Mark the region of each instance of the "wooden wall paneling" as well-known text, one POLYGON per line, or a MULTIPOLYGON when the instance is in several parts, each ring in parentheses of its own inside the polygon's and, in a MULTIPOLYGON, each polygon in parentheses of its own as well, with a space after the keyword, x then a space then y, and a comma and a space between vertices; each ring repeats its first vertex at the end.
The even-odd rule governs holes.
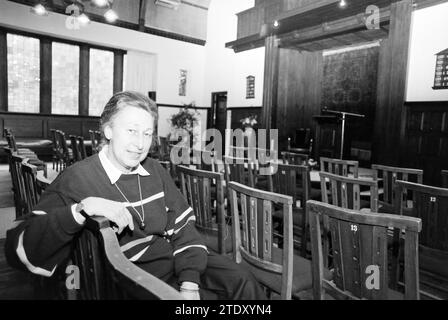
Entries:
POLYGON ((403 0, 391 4, 390 25, 388 39, 381 42, 378 72, 378 79, 377 102, 375 122, 375 130, 373 148, 374 161, 378 163, 394 165, 399 165, 403 144, 402 126, 403 106, 405 97, 406 79, 408 57, 412 11, 412 0, 403 0))
POLYGON ((8 88, 7 67, 7 36, 6 32, 0 29, 0 111, 7 111, 8 105, 8 88))
POLYGON ((82 122, 77 120, 78 119, 49 119, 48 122, 48 128, 51 129, 55 129, 63 131, 68 139, 69 134, 70 135, 81 135, 82 131, 82 122))
POLYGON ((113 93, 121 92, 123 89, 123 73, 124 53, 121 51, 115 51, 114 54, 114 60, 113 81, 113 93))
POLYGON ((27 138, 44 138, 43 129, 43 119, 24 119, 20 117, 13 117, 15 118, 4 119, 4 128, 10 128, 16 137, 16 132, 20 137, 27 138))
POLYGON ((51 40, 44 38, 40 39, 40 114, 51 114, 52 100, 52 44, 51 40))
POLYGON ((89 115, 89 81, 90 79, 89 74, 90 62, 89 64, 90 58, 90 48, 86 45, 80 46, 79 63, 79 90, 78 95, 79 93, 79 115, 89 115))
POLYGON ((277 39, 275 35, 270 35, 265 40, 265 54, 264 77, 263 104, 260 127, 268 129, 277 128, 276 122, 277 110, 277 100, 278 78, 278 69, 279 49, 277 45, 277 39))
POLYGON ((99 130, 99 119, 95 120, 86 120, 82 121, 82 130, 80 134, 84 137, 90 139, 89 132, 89 130, 99 130))
POLYGON ((308 127, 312 129, 313 137, 315 134, 315 128, 316 124, 312 117, 320 114, 322 90, 323 59, 321 51, 315 52, 301 52, 297 50, 281 48, 279 54, 278 89, 278 96, 277 127, 279 130, 279 149, 286 149, 287 137, 295 137, 295 131, 297 128, 308 127))
POLYGON ((448 133, 446 121, 448 114, 448 101, 443 102, 410 102, 406 103, 405 108, 407 114, 404 133, 404 154, 401 162, 403 166, 415 168, 419 168, 424 170, 423 181, 425 184, 439 186, 441 185, 441 169, 448 169, 448 133))

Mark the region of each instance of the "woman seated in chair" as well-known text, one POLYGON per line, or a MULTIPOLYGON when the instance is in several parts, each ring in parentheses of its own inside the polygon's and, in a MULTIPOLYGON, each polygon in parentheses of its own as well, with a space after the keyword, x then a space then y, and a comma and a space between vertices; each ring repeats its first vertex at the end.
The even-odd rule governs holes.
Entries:
POLYGON ((183 296, 188 299, 265 299, 264 292, 250 273, 227 257, 209 252, 195 227, 195 217, 193 211, 174 184, 167 172, 157 161, 146 157, 152 141, 157 115, 157 107, 155 103, 141 94, 134 92, 122 92, 114 95, 107 104, 101 116, 101 128, 104 147, 96 154, 67 168, 46 190, 30 217, 8 233, 5 251, 10 264, 43 276, 51 276, 57 267, 70 253, 70 242, 83 227, 90 216, 103 216, 110 220, 116 231, 121 248, 126 257, 143 269, 178 289, 183 296))

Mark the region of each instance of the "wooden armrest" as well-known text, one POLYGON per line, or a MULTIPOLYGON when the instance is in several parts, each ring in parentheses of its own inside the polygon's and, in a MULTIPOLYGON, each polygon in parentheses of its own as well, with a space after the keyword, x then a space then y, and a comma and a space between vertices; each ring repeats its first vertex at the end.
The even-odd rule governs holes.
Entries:
POLYGON ((112 229, 108 220, 103 217, 94 217, 87 220, 87 228, 100 236, 107 261, 110 266, 116 272, 115 276, 117 277, 120 287, 125 287, 127 291, 132 293, 142 299, 148 299, 183 300, 183 298, 178 291, 161 280, 143 270, 127 259, 121 250, 115 233, 112 229))

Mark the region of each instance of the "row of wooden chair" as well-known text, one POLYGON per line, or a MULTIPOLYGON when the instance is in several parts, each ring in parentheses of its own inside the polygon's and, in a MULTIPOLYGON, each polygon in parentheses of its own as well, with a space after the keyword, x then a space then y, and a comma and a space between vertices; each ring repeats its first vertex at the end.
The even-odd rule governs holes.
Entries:
MULTIPOLYGON (((53 168, 57 171, 62 170, 66 167, 77 161, 80 161, 88 157, 84 137, 73 135, 69 135, 70 147, 68 146, 66 134, 63 130, 50 129, 52 139, 53 161, 53 168)), ((92 146, 92 153, 96 153, 99 152, 101 143, 101 135, 99 131, 89 130, 89 134, 92 146)))
MULTIPOLYGON (((293 197, 256 189, 231 181, 226 185, 230 195, 229 202, 232 214, 231 221, 233 243, 232 247, 234 260, 249 267, 262 284, 285 299, 296 297, 311 289, 312 284, 320 283, 313 290, 315 299, 325 297, 322 290, 329 284, 340 294, 350 292, 346 297, 353 298, 398 298, 404 295, 388 290, 387 259, 387 250, 377 247, 379 243, 387 243, 387 227, 397 227, 415 236, 404 240, 412 243, 406 247, 406 285, 404 297, 408 299, 418 299, 418 276, 415 272, 416 257, 409 254, 410 248, 417 248, 416 235, 421 227, 419 219, 402 217, 395 215, 364 213, 356 210, 340 209, 334 206, 312 201, 308 203, 314 215, 330 215, 329 223, 321 226, 327 230, 320 230, 321 225, 312 224, 311 235, 312 259, 294 254, 293 246, 294 240, 293 197), (371 264, 378 273, 378 289, 368 288, 362 285, 367 282, 367 268, 371 264), (341 230, 349 230, 355 226, 360 229, 358 235, 352 232, 351 238, 359 243, 358 248, 353 251, 352 242, 339 238, 351 233, 341 230), (332 250, 332 265, 328 261, 329 252, 323 253, 323 249, 319 247, 326 235, 330 235, 326 241, 332 244, 322 246, 328 251, 332 250), (360 257, 364 254, 361 265, 356 269, 355 263, 348 264, 346 252, 352 261, 354 256, 360 257), (275 217, 280 217, 282 229, 280 233, 275 234, 275 217), (331 266, 336 269, 333 273, 327 268, 331 266), (360 239, 373 239, 361 243, 360 239), (358 292, 352 287, 357 283, 358 292), (376 251, 376 255, 367 253, 376 251), (356 277, 352 274, 357 270, 356 277), (316 237, 316 231, 321 233, 316 237)), ((228 221, 222 218, 225 211, 220 199, 219 204, 219 215, 213 218, 213 211, 210 207, 213 201, 203 202, 203 199, 210 199, 214 187, 222 185, 222 174, 179 166, 184 194, 188 196, 189 202, 193 206, 197 219, 198 229, 203 230, 203 225, 214 221, 215 231, 219 236, 217 242, 221 253, 229 252, 222 249, 225 237, 223 233, 228 227, 228 221), (210 180, 204 182, 198 177, 206 177, 210 180), (217 180, 217 185, 212 183, 217 180)))
MULTIPOLYGON (((351 210, 365 214, 377 216, 383 216, 375 212, 383 211, 389 214, 396 214, 399 212, 403 216, 402 212, 398 211, 397 206, 397 199, 405 198, 410 192, 406 188, 401 191, 397 191, 395 185, 408 184, 407 186, 417 185, 421 188, 429 188, 425 191, 434 195, 429 198, 436 202, 440 200, 440 204, 444 203, 439 193, 437 197, 433 196, 436 194, 432 187, 421 185, 423 173, 421 170, 383 166, 381 165, 373 165, 372 169, 375 174, 369 181, 365 177, 359 176, 357 171, 358 167, 356 162, 350 163, 343 161, 340 163, 347 168, 341 167, 338 169, 333 168, 333 173, 321 173, 321 185, 323 185, 323 202, 327 201, 336 206, 345 209, 351 210), (367 210, 366 212, 358 211, 363 208, 362 194, 365 193, 364 188, 367 188, 370 195, 370 201, 363 203, 367 210), (404 180, 415 181, 413 182, 407 182, 404 180)), ((411 223, 414 225, 409 232, 414 232, 418 231, 423 227, 422 235, 431 233, 425 232, 426 227, 431 228, 435 228, 435 223, 425 221, 429 218, 423 218, 423 212, 429 215, 428 210, 422 211, 420 208, 421 213, 414 212, 412 216, 422 218, 411 223)), ((303 237, 301 241, 306 249, 307 237, 306 232, 308 229, 309 220, 307 218, 308 214, 306 213, 301 215, 306 217, 298 224, 292 224, 293 228, 301 226, 306 231, 302 235, 303 237)), ((250 166, 244 164, 237 169, 233 170, 233 178, 228 180, 226 176, 226 181, 233 181, 240 176, 245 176, 246 180, 250 173, 248 172, 244 173, 250 166)), ((434 250, 428 246, 422 245, 425 241, 420 241, 420 245, 412 247, 420 249, 420 259, 431 261, 431 258, 425 257, 421 252, 426 253, 430 252, 434 254, 434 250)), ((402 201, 402 205, 409 205, 411 209, 417 207, 421 208, 423 204, 412 204, 412 201, 418 201, 411 196, 410 200, 402 201)), ((439 246, 443 247, 442 243, 447 243, 442 236, 443 232, 435 232, 433 239, 437 239, 439 246)), ((285 165, 279 164, 278 171, 285 175, 288 169, 292 169, 290 165, 285 165)), ((283 181, 272 183, 276 187, 289 185, 284 181, 288 180, 284 176, 281 180, 272 180, 275 181, 283 181)), ((296 173, 290 174, 288 176, 290 180, 301 179, 301 175, 296 173)), ((445 218, 437 217, 436 221, 442 221, 441 231, 447 224, 445 218)), ((426 272, 425 267, 419 268, 417 264, 411 267, 421 272, 426 272)), ((292 201, 292 206, 299 205, 301 201, 292 201)), ((229 176, 232 176, 232 171, 229 166, 225 166, 228 168, 229 176)), ((295 190, 296 195, 299 189, 305 194, 299 185, 295 190)), ((426 297, 431 297, 430 293, 422 291, 426 297)), ((273 217, 278 216, 278 210, 274 210, 273 217)), ((443 255, 443 252, 438 252, 435 256, 439 257, 443 255)), ((443 210, 447 210, 441 207, 439 215, 443 214, 443 210)), ((412 212, 409 208, 405 207, 404 211, 412 212)), ((332 252, 329 256, 334 260, 334 256, 332 252)), ((388 238, 390 241, 390 232, 387 232, 388 238)), ((437 264, 433 264, 432 268, 437 268, 437 264)), ((245 180, 242 184, 250 185, 245 180)), ((392 283, 396 280, 401 281, 400 279, 391 280, 392 283)), ((226 182, 229 187, 232 183, 226 182)), ((279 191, 282 193, 287 193, 287 191, 279 191)), ((412 258, 408 258, 411 261, 416 259, 412 258)), ((428 262, 425 265, 432 266, 428 262)), ((438 273, 443 275, 439 269, 438 273)), ((393 269, 398 273, 398 269, 393 269)), ((439 208, 437 205, 433 208, 439 208)), ((395 240, 394 244, 398 244, 395 240)), ((240 207, 240 202, 237 203, 240 207)), ((294 239, 294 232, 292 232, 293 236, 294 239)), ((415 290, 410 290, 415 293, 415 290)), ((322 169, 325 167, 321 165, 322 169)), ((275 179, 273 175, 272 179, 275 179)), ((409 293, 407 296, 410 297, 409 293)), ((326 170, 331 171, 331 169, 326 170)), ((399 240, 403 241, 404 239, 399 240)))

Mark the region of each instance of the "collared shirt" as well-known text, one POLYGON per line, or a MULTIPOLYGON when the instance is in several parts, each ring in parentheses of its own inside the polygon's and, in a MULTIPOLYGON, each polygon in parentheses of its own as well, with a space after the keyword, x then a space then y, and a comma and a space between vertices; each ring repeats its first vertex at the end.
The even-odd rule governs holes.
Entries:
MULTIPOLYGON (((112 162, 108 159, 107 155, 108 145, 105 145, 101 150, 99 153, 99 160, 110 180, 111 184, 115 184, 118 180, 122 174, 127 174, 125 173, 121 172, 119 169, 114 166, 112 162)), ((149 176, 150 174, 140 163, 137 168, 129 173, 128 174, 138 174, 141 176, 149 176)))

